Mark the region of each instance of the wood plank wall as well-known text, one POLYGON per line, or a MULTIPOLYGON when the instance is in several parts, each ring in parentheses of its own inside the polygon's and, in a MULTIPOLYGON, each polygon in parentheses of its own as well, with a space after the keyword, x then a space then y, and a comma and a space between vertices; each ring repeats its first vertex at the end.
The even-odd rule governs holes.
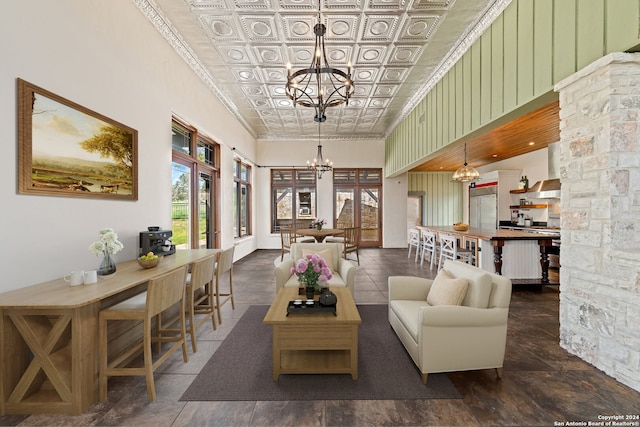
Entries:
MULTIPOLYGON (((514 0, 505 10, 405 119, 393 131, 386 140, 385 155, 385 169, 387 177, 403 173, 443 147, 552 91, 554 84, 608 53, 627 50, 639 44, 638 34, 639 0, 514 0)), ((420 187, 414 191, 425 191, 420 187)))
POLYGON ((408 175, 408 192, 418 191, 425 193, 425 197, 422 215, 423 221, 422 225, 439 226, 445 226, 450 225, 456 222, 462 222, 463 202, 462 184, 457 182, 452 181, 452 172, 415 172, 408 175))

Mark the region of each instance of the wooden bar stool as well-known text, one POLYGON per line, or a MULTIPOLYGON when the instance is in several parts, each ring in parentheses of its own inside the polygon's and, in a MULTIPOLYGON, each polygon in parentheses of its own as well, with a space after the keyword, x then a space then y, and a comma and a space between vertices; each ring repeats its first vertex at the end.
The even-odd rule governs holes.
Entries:
POLYGON ((412 257, 411 256, 411 252, 413 247, 416 249, 415 260, 417 262, 420 250, 420 234, 419 230, 415 228, 409 229, 408 252, 408 258, 412 257))
POLYGON ((218 253, 218 256, 215 271, 215 287, 216 305, 218 316, 218 323, 222 324, 221 313, 221 306, 230 300, 234 310, 235 306, 233 294, 233 256, 235 247, 233 246, 218 253), (220 291, 220 283, 221 275, 227 272, 229 273, 229 290, 224 293, 220 291))
POLYGON ((440 233, 439 237, 440 239, 440 256, 439 260, 438 271, 441 269, 447 259, 454 260, 463 259, 467 264, 472 264, 472 252, 473 251, 458 247, 458 240, 456 236, 440 233))
POLYGON ((197 330, 207 321, 211 319, 213 330, 217 329, 215 317, 216 307, 214 299, 215 293, 213 280, 214 276, 216 261, 216 255, 212 255, 192 264, 191 271, 187 278, 186 290, 187 300, 187 309, 189 320, 187 329, 191 337, 193 353, 197 352, 196 335, 197 330), (195 320, 195 315, 205 315, 198 321, 195 320))
POLYGON ((421 265, 423 264, 425 257, 427 253, 429 254, 430 264, 430 269, 433 268, 436 256, 437 248, 436 237, 436 233, 429 231, 423 228, 420 232, 421 241, 420 242, 421 252, 420 256, 421 260, 421 265))
POLYGON ((186 344, 185 315, 184 301, 185 297, 187 267, 183 266, 172 271, 168 272, 149 280, 146 292, 126 300, 99 312, 99 393, 101 402, 107 399, 107 382, 109 376, 146 376, 147 391, 151 402, 156 399, 155 385, 153 373, 178 347, 182 347, 183 358, 184 362, 188 362, 188 356, 186 344), (109 363, 108 358, 108 321, 123 321, 138 320, 143 322, 143 333, 142 342, 135 343, 120 353, 109 363), (179 336, 169 335, 167 330, 162 329, 161 313, 174 305, 178 305, 180 320, 179 336), (152 342, 158 340, 165 342, 173 342, 173 345, 154 362, 152 352, 152 342), (142 349, 144 361, 144 367, 125 367, 142 349), (152 319, 157 316, 157 339, 151 336, 151 327, 152 319))

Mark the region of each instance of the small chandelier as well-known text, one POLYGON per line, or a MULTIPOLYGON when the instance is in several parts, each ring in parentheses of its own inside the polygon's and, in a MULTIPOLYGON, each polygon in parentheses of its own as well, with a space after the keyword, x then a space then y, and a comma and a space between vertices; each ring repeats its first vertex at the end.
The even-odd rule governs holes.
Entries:
POLYGON ((326 120, 325 110, 329 107, 333 107, 343 104, 348 105, 349 98, 354 94, 354 85, 351 79, 351 62, 348 63, 346 73, 329 65, 326 54, 324 36, 326 32, 326 27, 322 22, 320 12, 320 0, 318 0, 318 23, 314 25, 315 41, 315 54, 309 67, 291 73, 291 63, 287 63, 287 73, 286 94, 293 101, 294 106, 299 105, 306 107, 313 107, 315 111, 314 121, 322 122, 326 120))
POLYGON ((463 182, 467 182, 475 180, 479 178, 479 173, 476 169, 471 166, 468 166, 466 158, 466 144, 465 142, 464 151, 464 165, 456 170, 452 178, 455 181, 463 182))
POLYGON ((320 121, 318 121, 318 147, 316 158, 314 158, 312 162, 307 161, 307 169, 315 172, 318 179, 322 179, 322 174, 325 172, 331 171, 333 167, 333 163, 328 159, 324 160, 322 153, 322 146, 320 140, 320 121))

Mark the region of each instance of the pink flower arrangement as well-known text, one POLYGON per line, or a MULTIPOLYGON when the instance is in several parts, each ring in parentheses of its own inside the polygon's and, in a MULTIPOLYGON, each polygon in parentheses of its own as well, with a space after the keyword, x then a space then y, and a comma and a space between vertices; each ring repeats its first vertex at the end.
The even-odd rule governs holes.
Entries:
POLYGON ((298 276, 298 281, 306 286, 312 287, 317 290, 321 290, 332 277, 332 272, 324 260, 324 259, 316 254, 309 254, 298 260, 290 270, 290 273, 298 276))

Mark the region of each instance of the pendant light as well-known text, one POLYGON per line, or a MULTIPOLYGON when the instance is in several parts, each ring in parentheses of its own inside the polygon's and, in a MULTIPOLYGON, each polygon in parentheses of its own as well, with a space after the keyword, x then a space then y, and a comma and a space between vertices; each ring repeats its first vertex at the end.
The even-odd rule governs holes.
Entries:
POLYGON ((466 144, 465 142, 464 151, 464 165, 456 170, 452 178, 454 181, 463 182, 467 182, 475 180, 479 178, 479 173, 476 169, 471 166, 468 166, 466 156, 466 144))

